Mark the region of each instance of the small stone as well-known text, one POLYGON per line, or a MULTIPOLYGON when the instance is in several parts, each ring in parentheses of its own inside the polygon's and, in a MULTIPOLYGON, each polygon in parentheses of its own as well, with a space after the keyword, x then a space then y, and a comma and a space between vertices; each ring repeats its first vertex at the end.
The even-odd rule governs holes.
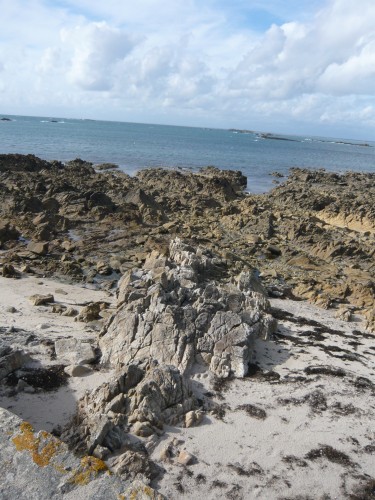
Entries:
POLYGON ((16 386, 16 391, 18 392, 22 392, 27 385, 28 385, 24 380, 20 379, 19 379, 16 386))
POLYGON ((60 315, 66 310, 66 306, 65 306, 61 304, 57 304, 52 307, 52 312, 56 314, 60 314, 60 315))
POLYGON ((80 377, 85 376, 91 373, 92 373, 92 369, 84 365, 71 365, 64 368, 64 372, 67 374, 71 377, 80 377))
POLYGON ((35 328, 37 330, 44 330, 49 328, 50 326, 51 325, 44 323, 40 323, 42 324, 38 324, 35 328))
POLYGON ((36 391, 36 389, 28 384, 24 387, 23 392, 31 394, 34 394, 36 391))
POLYGON ((169 445, 165 447, 160 451, 159 459, 164 462, 170 462, 170 461, 172 457, 171 446, 169 445))
POLYGON ((30 265, 26 264, 27 265, 23 265, 20 270, 21 270, 22 273, 32 274, 34 272, 31 267, 30 265))
POLYGON ((187 428, 195 426, 197 426, 202 422, 203 416, 203 412, 201 411, 192 410, 185 414, 185 427, 187 428))
POLYGON ((49 243, 47 242, 31 242, 27 245, 27 249, 31 252, 38 255, 46 255, 48 252, 49 247, 49 243))
POLYGON ((141 437, 146 437, 150 436, 155 433, 154 432, 153 430, 147 423, 143 422, 136 422, 133 426, 132 430, 135 435, 141 437))
POLYGON ((182 465, 191 465, 196 459, 194 456, 185 450, 182 450, 179 454, 177 460, 178 463, 182 465))
POLYGON ((98 444, 93 452, 93 456, 100 459, 100 460, 104 460, 109 456, 110 452, 111 451, 107 448, 103 446, 99 445, 98 444))
POLYGON ((62 314, 62 316, 69 317, 74 317, 78 315, 79 313, 80 312, 76 309, 72 307, 68 307, 62 314))
POLYGON ((54 302, 54 297, 52 294, 44 295, 37 294, 30 296, 29 299, 32 302, 34 306, 47 305, 54 302))
POLYGON ((352 311, 348 308, 342 307, 337 311, 336 316, 339 319, 346 322, 350 322, 352 319, 352 311))
POLYGON ((2 276, 8 278, 15 278, 19 276, 17 272, 12 264, 4 264, 2 270, 2 276))
POLYGON ((99 302, 95 302, 93 303, 88 305, 83 308, 80 313, 77 317, 77 321, 88 322, 94 321, 98 319, 100 319, 101 303, 99 302))
POLYGON ((31 394, 36 392, 36 389, 30 385, 22 379, 19 379, 17 384, 16 386, 16 390, 18 393, 21 392, 29 393, 31 394))
POLYGON ((18 311, 15 307, 11 306, 6 308, 6 312, 11 313, 17 313, 18 311))

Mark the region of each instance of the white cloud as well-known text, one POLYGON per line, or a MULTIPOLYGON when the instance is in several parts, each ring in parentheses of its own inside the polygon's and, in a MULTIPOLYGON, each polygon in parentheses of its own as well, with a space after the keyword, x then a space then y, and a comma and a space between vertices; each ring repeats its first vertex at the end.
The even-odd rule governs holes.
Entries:
POLYGON ((0 0, 2 16, 2 35, 0 41, 0 68, 3 84, 0 101, 11 113, 13 104, 16 112, 25 107, 37 114, 39 107, 65 110, 78 116, 90 109, 91 117, 180 122, 185 118, 195 125, 235 126, 261 128, 276 123, 290 131, 302 122, 315 124, 317 129, 322 124, 356 126, 356 119, 371 128, 374 123, 375 91, 375 1, 361 0, 360 5, 348 0, 270 0, 266 6, 259 0, 234 0, 230 3, 220 0, 141 0, 131 3, 118 0, 60 0, 56 2, 45 0, 0 0), (247 28, 244 19, 251 18, 252 9, 267 10, 270 17, 281 18, 286 22, 272 25, 263 33, 247 28))
POLYGON ((109 90, 113 87, 116 76, 116 67, 119 62, 125 58, 132 49, 135 43, 131 39, 126 32, 117 28, 110 27, 105 22, 91 23, 85 26, 78 26, 72 29, 63 29, 61 32, 61 37, 63 44, 74 50, 67 76, 69 81, 86 90, 109 90))

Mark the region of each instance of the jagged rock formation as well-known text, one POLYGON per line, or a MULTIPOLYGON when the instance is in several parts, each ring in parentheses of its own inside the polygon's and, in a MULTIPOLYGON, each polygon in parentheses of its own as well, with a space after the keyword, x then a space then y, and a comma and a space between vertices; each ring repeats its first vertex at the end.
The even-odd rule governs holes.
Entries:
POLYGON ((267 338, 274 328, 274 319, 267 313, 268 302, 255 279, 249 272, 240 276, 237 283, 220 284, 215 278, 222 273, 222 262, 201 248, 196 249, 183 243, 177 238, 170 243, 169 258, 153 251, 141 269, 132 270, 123 277, 119 285, 117 310, 100 342, 102 353, 102 363, 114 366, 123 366, 138 360, 155 359, 161 363, 175 365, 185 374, 196 361, 206 365, 212 372, 221 377, 227 377, 231 374, 242 378, 246 374, 252 355, 252 345, 256 337, 267 338))
POLYGON ((148 458, 146 449, 142 443, 134 440, 135 436, 147 438, 161 431, 165 425, 192 425, 202 419, 197 399, 193 395, 187 376, 194 363, 201 363, 219 377, 245 376, 252 356, 252 345, 256 336, 267 338, 275 326, 275 321, 267 312, 269 304, 256 278, 248 273, 241 274, 235 283, 229 283, 224 264, 209 252, 186 245, 177 238, 171 242, 168 256, 152 252, 141 269, 135 269, 126 274, 119 285, 117 310, 104 330, 100 343, 102 354, 101 364, 117 368, 117 375, 111 382, 104 384, 80 400, 75 421, 63 434, 63 439, 79 450, 108 459, 112 469, 133 478, 135 474, 142 474, 151 480, 158 472, 148 458), (140 466, 129 468, 129 461, 140 466), (227 282, 220 283, 225 277, 227 282))
POLYGON ((198 404, 192 393, 188 380, 179 373, 178 369, 171 366, 159 365, 155 362, 147 362, 141 367, 134 365, 130 365, 122 370, 110 383, 105 383, 79 401, 76 421, 63 433, 63 438, 75 448, 86 453, 103 455, 107 458, 110 453, 116 453, 116 459, 121 454, 131 451, 147 457, 146 450, 141 442, 134 439, 134 435, 138 436, 147 437, 162 430, 165 424, 174 425, 183 422, 185 414, 196 408, 198 404))

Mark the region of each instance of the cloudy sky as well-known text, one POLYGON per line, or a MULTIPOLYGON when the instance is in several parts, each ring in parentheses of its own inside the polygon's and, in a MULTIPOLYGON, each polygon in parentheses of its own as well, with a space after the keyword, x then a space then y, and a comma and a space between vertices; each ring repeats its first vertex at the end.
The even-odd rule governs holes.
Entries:
POLYGON ((0 113, 86 118, 228 128, 232 127, 375 140, 375 0, 215 0, 0 0, 1 23, 0 40, 0 113))

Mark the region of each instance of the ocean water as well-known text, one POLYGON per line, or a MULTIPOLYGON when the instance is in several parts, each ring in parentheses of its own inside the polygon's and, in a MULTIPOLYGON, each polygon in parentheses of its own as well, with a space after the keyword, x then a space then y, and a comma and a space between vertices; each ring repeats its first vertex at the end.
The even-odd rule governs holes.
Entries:
POLYGON ((170 126, 76 119, 1 115, 0 118, 0 153, 12 153, 33 154, 47 160, 57 159, 64 162, 77 158, 96 163, 110 162, 118 164, 122 170, 132 175, 141 168, 157 166, 197 170, 201 167, 211 165, 223 169, 241 170, 248 178, 248 191, 255 193, 265 192, 274 186, 274 179, 270 174, 276 171, 286 176, 290 167, 321 168, 336 172, 352 171, 375 172, 375 142, 300 136, 283 136, 276 134, 266 136, 256 132, 246 132, 235 130, 170 126), (11 121, 1 120, 8 117, 11 121))

